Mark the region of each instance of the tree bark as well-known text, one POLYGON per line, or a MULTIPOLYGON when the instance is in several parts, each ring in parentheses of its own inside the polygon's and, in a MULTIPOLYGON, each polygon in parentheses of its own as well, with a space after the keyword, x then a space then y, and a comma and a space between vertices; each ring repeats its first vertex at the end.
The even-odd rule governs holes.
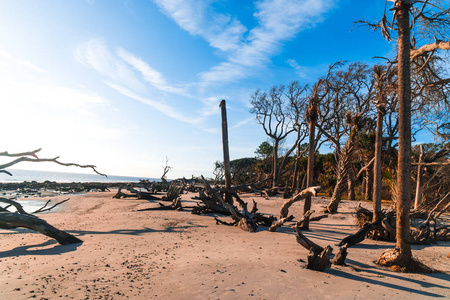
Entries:
MULTIPOLYGON (((307 181, 306 185, 309 189, 309 187, 313 186, 314 171, 315 155, 315 130, 317 118, 317 113, 316 104, 313 98, 310 102, 310 106, 308 110, 309 124, 309 138, 308 153, 307 176, 307 181)), ((307 212, 311 209, 311 196, 312 195, 308 194, 305 199, 303 211, 305 216, 307 212)), ((309 217, 306 217, 300 225, 301 229, 305 230, 309 230, 309 217)))
POLYGON ((337 172, 337 181, 330 202, 325 210, 326 213, 332 214, 336 213, 340 202, 342 194, 344 191, 347 180, 348 170, 350 166, 352 157, 354 152, 353 141, 349 138, 339 154, 339 158, 336 174, 337 172))
POLYGON ((368 201, 372 200, 373 192, 373 187, 374 183, 373 176, 373 171, 371 167, 368 167, 366 171, 366 185, 365 196, 365 200, 368 201))
POLYGON ((350 200, 354 200, 356 199, 355 190, 355 178, 353 168, 351 168, 349 169, 348 180, 348 199, 350 200))
POLYGON ((382 92, 380 87, 378 91, 377 115, 375 150, 374 173, 373 199, 373 221, 377 221, 380 217, 381 211, 381 192, 382 188, 381 171, 382 162, 381 158, 382 150, 382 140, 383 118, 383 114, 381 106, 383 102, 382 97, 382 92))
POLYGON ((420 147, 420 151, 418 169, 417 179, 416 188, 415 200, 414 205, 414 209, 418 208, 422 201, 423 193, 423 166, 421 165, 423 157, 423 146, 421 143, 420 147))
POLYGON ((12 229, 20 227, 26 228, 37 231, 42 234, 55 239, 62 245, 72 244, 77 243, 81 243, 82 241, 76 237, 66 232, 60 230, 47 223, 46 221, 39 218, 35 216, 27 214, 10 213, 2 212, 0 215, 0 228, 8 229, 12 229))
POLYGON ((315 196, 316 194, 321 188, 320 186, 316 186, 314 187, 310 187, 302 191, 290 199, 285 201, 282 206, 280 212, 280 219, 285 218, 288 216, 289 211, 289 207, 294 203, 300 200, 305 199, 308 195, 312 196, 311 195, 315 196))
MULTIPOLYGON (((225 180, 225 188, 229 190, 231 190, 231 185, 230 162, 229 154, 228 135, 227 118, 226 107, 226 103, 223 99, 220 103, 222 122, 222 129, 223 151, 224 160, 225 180)), ((232 197, 227 194, 225 199, 228 203, 233 204, 233 200, 232 197)))
POLYGON ((278 153, 279 141, 278 139, 274 139, 273 152, 273 175, 272 188, 273 188, 277 187, 278 183, 279 172, 278 171, 278 153))
POLYGON ((398 99, 399 105, 398 162, 397 195, 397 203, 396 246, 399 250, 399 256, 404 263, 412 259, 412 255, 410 241, 410 219, 409 219, 411 204, 411 197, 410 193, 411 189, 411 100, 410 55, 411 48, 410 41, 410 19, 409 10, 411 6, 410 1, 404 0, 397 0, 395 3, 397 15, 398 37, 398 99))

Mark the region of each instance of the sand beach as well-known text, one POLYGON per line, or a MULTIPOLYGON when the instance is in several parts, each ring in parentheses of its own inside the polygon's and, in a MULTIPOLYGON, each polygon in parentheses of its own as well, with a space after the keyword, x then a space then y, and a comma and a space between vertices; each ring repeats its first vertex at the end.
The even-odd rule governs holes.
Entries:
MULTIPOLYGON (((348 249, 347 266, 333 266, 324 272, 304 269, 308 251, 297 243, 294 232, 288 224, 274 232, 269 232, 266 227, 259 227, 256 233, 246 232, 236 227, 217 225, 213 215, 193 215, 188 211, 135 211, 157 205, 154 201, 131 199, 113 199, 114 191, 75 195, 57 211, 39 215, 55 227, 77 235, 84 243, 64 246, 45 236, 26 229, 0 230, 0 299, 257 299, 450 299, 450 258, 446 256, 450 251, 450 242, 427 246, 413 246, 413 255, 428 265, 444 272, 427 275, 419 274, 401 274, 379 266, 374 263, 383 250, 395 246, 391 243, 368 240, 348 249)), ((321 246, 330 245, 337 253, 339 240, 358 230, 353 219, 357 201, 343 201, 338 214, 312 223, 311 230, 303 233, 309 238, 321 246)), ((277 215, 284 199, 275 197, 269 200, 249 194, 241 197, 249 203, 253 199, 257 201, 260 212, 277 215)), ((319 212, 329 201, 319 197, 313 199, 313 209, 319 212)), ((182 194, 183 206, 195 205, 194 193, 182 194)), ((290 212, 297 217, 301 215, 303 202, 292 205, 290 212)), ((371 203, 362 204, 369 208, 371 203)))

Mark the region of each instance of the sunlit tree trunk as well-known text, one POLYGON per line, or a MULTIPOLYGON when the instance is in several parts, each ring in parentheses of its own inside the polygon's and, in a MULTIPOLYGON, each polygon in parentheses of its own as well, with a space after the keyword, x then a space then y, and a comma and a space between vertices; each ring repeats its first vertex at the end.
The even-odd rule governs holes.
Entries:
MULTIPOLYGON (((315 157, 315 130, 317 118, 317 110, 315 102, 313 98, 310 102, 308 111, 309 125, 309 139, 308 152, 307 177, 307 187, 313 186, 313 178, 314 174, 313 173, 314 169, 315 157)), ((308 195, 305 199, 303 212, 304 216, 311 208, 311 195, 308 195)), ((309 217, 306 217, 300 225, 301 229, 308 230, 309 228, 309 217)))
MULTIPOLYGON (((374 173, 373 201, 373 222, 380 218, 381 208, 381 191, 382 187, 381 172, 382 160, 381 162, 382 144, 382 137, 383 117, 383 113, 380 106, 376 108, 378 109, 377 116, 377 126, 376 133, 375 150, 374 173)), ((382 105, 379 101, 378 106, 382 105)), ((379 93, 378 97, 382 97, 379 93)), ((380 93, 380 89, 378 92, 380 93)))
POLYGON ((278 164, 278 155, 279 141, 276 139, 274 139, 273 152, 273 176, 272 187, 277 187, 279 179, 278 180, 279 175, 278 164))
POLYGON ((398 157, 397 200, 396 207, 397 211, 396 238, 396 246, 400 251, 400 260, 404 263, 412 259, 412 255, 410 241, 410 227, 411 187, 411 104, 410 53, 411 48, 410 43, 410 18, 409 14, 410 2, 406 0, 396 1, 398 36, 398 88, 399 110, 399 135, 398 157))

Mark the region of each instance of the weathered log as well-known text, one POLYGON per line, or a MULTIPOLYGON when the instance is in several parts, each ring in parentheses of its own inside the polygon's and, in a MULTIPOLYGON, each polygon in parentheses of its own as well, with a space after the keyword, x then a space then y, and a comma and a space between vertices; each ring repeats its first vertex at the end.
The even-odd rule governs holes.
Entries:
POLYGON ((346 247, 350 247, 355 245, 363 241, 368 233, 373 230, 377 228, 381 227, 381 225, 382 219, 380 219, 376 221, 371 223, 365 223, 362 228, 361 228, 354 234, 348 236, 343 239, 339 244, 339 246, 343 246, 346 245, 346 247))
POLYGON ((283 225, 285 223, 293 220, 294 218, 294 216, 292 214, 291 216, 284 218, 280 219, 272 224, 269 229, 269 231, 274 232, 275 232, 278 227, 283 225))
POLYGON ((198 204, 198 206, 193 208, 191 212, 193 214, 219 213, 226 216, 230 215, 230 212, 226 209, 219 203, 218 203, 211 197, 206 196, 206 195, 203 191, 199 191, 199 195, 198 199, 202 201, 202 204, 198 204))
POLYGON ((162 210, 176 210, 181 211, 182 209, 181 200, 180 198, 176 198, 171 205, 165 205, 159 202, 157 203, 161 206, 158 207, 154 207, 143 209, 136 210, 139 211, 143 211, 162 210))
POLYGON ((345 247, 341 247, 339 251, 334 258, 332 262, 333 264, 338 265, 344 265, 345 267, 345 260, 347 256, 348 252, 347 251, 347 245, 343 246, 345 247))
POLYGON ((310 218, 310 222, 318 221, 324 218, 328 218, 328 215, 324 214, 322 215, 321 215, 313 217, 310 218))
POLYGON ((123 185, 121 186, 120 186, 117 192, 113 197, 113 198, 117 199, 124 198, 128 198, 135 197, 139 199, 152 200, 161 200, 163 199, 154 196, 153 193, 145 192, 134 189, 132 186, 128 185, 123 185), (127 194, 122 192, 122 188, 127 190, 132 194, 127 194))
POLYGON ((285 218, 288 216, 290 206, 294 203, 300 200, 304 199, 309 195, 311 195, 316 196, 317 192, 322 188, 319 186, 313 186, 315 187, 310 187, 302 191, 290 199, 284 202, 281 208, 280 213, 280 219, 285 218))
POLYGON ((326 246, 323 251, 319 252, 318 252, 313 248, 312 247, 307 257, 307 260, 306 269, 316 270, 319 271, 323 271, 328 268, 331 267, 330 257, 332 253, 332 249, 330 246, 326 246))
POLYGON ((309 211, 305 212, 301 219, 298 222, 298 229, 301 230, 309 230, 309 222, 310 216, 316 211, 312 210, 307 210, 309 211))
POLYGON ((298 227, 298 223, 297 221, 297 226, 294 227, 294 229, 297 235, 296 238, 297 242, 301 245, 308 250, 314 249, 316 253, 320 253, 325 249, 312 241, 302 234, 300 229, 298 227))
POLYGON ((46 221, 32 215, 26 214, 12 213, 8 213, 2 212, 0 215, 0 228, 5 229, 12 229, 21 227, 29 229, 34 230, 49 237, 56 239, 61 245, 73 244, 76 243, 81 243, 82 241, 76 237, 66 232, 60 230, 47 223, 46 221))

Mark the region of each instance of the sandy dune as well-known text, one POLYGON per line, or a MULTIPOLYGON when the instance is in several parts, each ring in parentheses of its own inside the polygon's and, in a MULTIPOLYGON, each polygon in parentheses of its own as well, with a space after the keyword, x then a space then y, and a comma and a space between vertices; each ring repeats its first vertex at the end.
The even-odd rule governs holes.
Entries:
MULTIPOLYGON (((288 225, 273 233, 262 227, 255 233, 245 232, 235 227, 216 225, 212 215, 204 216, 193 215, 186 211, 148 211, 138 212, 134 210, 157 205, 143 200, 112 200, 113 193, 95 193, 85 196, 73 196, 62 211, 40 215, 51 224, 79 236, 85 243, 60 247, 54 240, 27 230, 0 230, 0 299, 54 299, 58 298, 81 299, 381 299, 402 298, 415 299, 450 298, 450 258, 446 257, 450 250, 450 243, 444 243, 434 246, 414 246, 414 255, 428 265, 447 272, 429 275, 411 274, 399 274, 373 264, 381 252, 392 244, 367 240, 361 244, 350 248, 346 267, 334 266, 323 273, 304 269, 307 251, 297 244, 293 231, 288 225)), ((344 201, 340 213, 312 224, 312 230, 304 234, 322 246, 331 245, 336 253, 338 249, 337 244, 345 236, 356 231, 352 214, 358 202, 344 201)), ((259 211, 277 215, 283 200, 279 198, 268 200, 251 195, 242 199, 249 201, 254 198, 258 203, 259 211)), ((290 210, 296 217, 301 215, 303 203, 296 203, 290 210)), ((324 199, 316 198, 313 206, 317 211, 328 202, 324 199)), ((183 205, 193 205, 192 194, 183 195, 183 205)))

